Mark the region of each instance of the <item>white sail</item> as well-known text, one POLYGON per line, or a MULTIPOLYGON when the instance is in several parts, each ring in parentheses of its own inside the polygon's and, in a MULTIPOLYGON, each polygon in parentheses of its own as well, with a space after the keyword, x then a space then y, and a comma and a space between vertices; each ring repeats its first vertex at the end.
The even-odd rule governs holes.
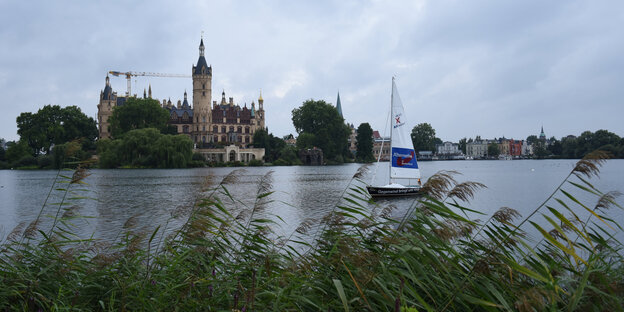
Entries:
POLYGON ((390 179, 420 179, 420 174, 416 158, 416 155, 410 135, 410 132, 405 123, 407 120, 399 94, 393 78, 392 82, 391 115, 391 160, 390 179))

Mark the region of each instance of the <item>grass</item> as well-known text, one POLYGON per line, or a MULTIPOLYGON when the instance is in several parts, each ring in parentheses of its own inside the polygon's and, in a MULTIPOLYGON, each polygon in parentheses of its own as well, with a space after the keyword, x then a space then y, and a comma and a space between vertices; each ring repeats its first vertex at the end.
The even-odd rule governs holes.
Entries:
POLYGON ((228 185, 236 183, 242 169, 235 170, 216 183, 209 176, 195 205, 175 210, 173 217, 187 220, 180 229, 168 229, 169 222, 148 232, 134 231, 132 217, 112 244, 75 237, 73 223, 77 217, 69 204, 77 191, 84 188, 82 180, 88 173, 82 169, 59 180, 53 187, 64 193, 50 229, 40 229, 37 222, 19 226, 3 240, 0 258, 0 310, 70 310, 133 311, 137 310, 222 311, 533 311, 554 310, 579 311, 623 310, 624 276, 622 245, 614 236, 623 229, 610 216, 609 209, 621 209, 616 200, 619 192, 602 193, 588 179, 597 174, 607 155, 596 152, 579 161, 567 177, 540 206, 523 218, 514 209, 503 207, 484 222, 466 218, 472 211, 463 205, 484 185, 472 182, 457 183, 454 172, 439 172, 424 185, 424 196, 417 199, 401 218, 391 218, 393 207, 371 207, 361 177, 364 167, 356 173, 340 200, 320 224, 307 220, 284 238, 271 231, 282 219, 265 211, 272 194, 271 172, 259 179, 254 204, 245 204, 228 192, 228 185), (581 202, 571 194, 588 193, 594 202, 581 202), (527 225, 540 235, 537 240, 527 237, 527 225))

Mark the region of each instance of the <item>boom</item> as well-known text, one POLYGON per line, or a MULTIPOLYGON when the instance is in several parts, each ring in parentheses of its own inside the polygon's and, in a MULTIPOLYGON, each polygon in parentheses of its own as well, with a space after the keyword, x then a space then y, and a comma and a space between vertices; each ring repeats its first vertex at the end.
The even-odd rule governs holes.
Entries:
POLYGON ((125 76, 127 80, 127 90, 126 95, 129 96, 131 95, 131 76, 140 76, 161 77, 185 78, 190 78, 190 75, 176 74, 159 73, 147 72, 136 72, 132 71, 126 72, 113 71, 109 71, 109 75, 110 74, 116 77, 125 76))

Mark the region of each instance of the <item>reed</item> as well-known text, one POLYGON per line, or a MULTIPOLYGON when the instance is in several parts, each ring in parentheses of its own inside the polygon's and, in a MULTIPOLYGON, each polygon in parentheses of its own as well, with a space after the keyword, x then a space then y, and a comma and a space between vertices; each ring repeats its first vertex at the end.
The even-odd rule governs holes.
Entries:
POLYGON ((206 183, 192 207, 176 207, 171 218, 187 217, 187 222, 169 237, 165 236, 166 226, 134 231, 136 217, 130 218, 118 238, 110 244, 76 237, 71 219, 79 217, 72 193, 89 172, 79 171, 70 177, 59 174, 59 180, 69 185, 56 191, 62 199, 50 229, 43 230, 38 220, 18 226, 3 242, 0 257, 0 310, 95 310, 318 311, 459 311, 624 310, 624 261, 622 244, 615 237, 623 229, 609 212, 620 208, 617 192, 601 192, 591 184, 606 156, 594 153, 580 161, 565 179, 541 205, 522 218, 513 208, 503 207, 484 222, 466 217, 475 213, 464 206, 484 185, 473 182, 457 183, 456 172, 441 172, 430 178, 424 187, 425 193, 399 218, 391 217, 394 207, 373 207, 360 179, 362 171, 358 171, 344 191, 341 199, 321 223, 306 219, 292 234, 282 237, 271 231, 283 221, 266 209, 273 193, 271 172, 259 179, 254 201, 237 200, 228 190, 227 185, 236 182, 241 171, 233 171, 218 183, 206 183), (590 199, 583 203, 574 194, 587 194, 590 199), (540 237, 530 238, 528 232, 536 232, 540 237))

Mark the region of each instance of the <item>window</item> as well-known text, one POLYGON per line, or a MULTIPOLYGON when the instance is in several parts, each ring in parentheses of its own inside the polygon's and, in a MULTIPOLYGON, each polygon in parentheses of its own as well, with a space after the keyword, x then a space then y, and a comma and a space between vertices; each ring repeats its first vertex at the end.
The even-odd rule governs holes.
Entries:
POLYGON ((202 129, 202 131, 206 131, 205 126, 203 126, 202 129))
POLYGON ((218 126, 213 126, 213 132, 216 133, 218 132, 218 126))

